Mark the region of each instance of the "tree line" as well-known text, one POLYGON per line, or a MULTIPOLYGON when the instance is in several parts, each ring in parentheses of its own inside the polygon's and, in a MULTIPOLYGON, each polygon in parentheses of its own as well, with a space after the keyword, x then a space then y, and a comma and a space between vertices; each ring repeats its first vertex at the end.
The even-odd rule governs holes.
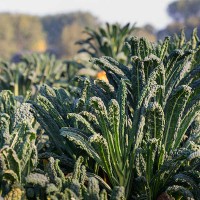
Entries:
MULTIPOLYGON (((83 33, 85 27, 95 28, 102 25, 98 18, 87 12, 76 12, 72 13, 46 16, 43 17, 26 15, 24 14, 20 14, 0 13, 0 58, 9 59, 18 55, 19 54, 23 54, 29 52, 46 52, 53 53, 60 58, 72 58, 79 49, 79 45, 75 45, 75 42, 86 37, 83 33)), ((154 42, 159 39, 163 39, 166 35, 172 35, 181 31, 181 29, 185 29, 186 37, 189 37, 196 26, 200 30, 200 0, 178 0, 169 4, 167 11, 169 15, 173 20, 172 23, 168 24, 163 30, 156 30, 153 26, 149 24, 143 27, 135 27, 133 34, 140 37, 145 37, 149 40, 154 42)))

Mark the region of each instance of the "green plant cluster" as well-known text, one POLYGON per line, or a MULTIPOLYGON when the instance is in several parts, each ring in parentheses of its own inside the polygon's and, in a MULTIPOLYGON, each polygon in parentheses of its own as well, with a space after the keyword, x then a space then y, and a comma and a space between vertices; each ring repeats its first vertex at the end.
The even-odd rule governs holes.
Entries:
POLYGON ((124 45, 124 43, 128 37, 130 37, 133 32, 135 29, 134 24, 132 27, 129 23, 123 26, 122 26, 118 24, 112 24, 106 23, 106 24, 105 28, 101 27, 98 28, 98 30, 94 30, 89 28, 86 28, 85 32, 88 36, 86 39, 77 41, 76 44, 81 45, 82 48, 78 51, 80 53, 85 52, 91 56, 92 57, 108 56, 118 60, 119 61, 123 63, 127 63, 128 61, 128 52, 124 45))
MULTIPOLYGON (((72 200, 76 199, 113 200, 134 199, 138 200, 185 199, 200 200, 200 93, 200 68, 199 64, 200 46, 196 31, 195 29, 190 40, 186 40, 183 31, 180 36, 173 38, 166 37, 164 41, 154 44, 143 38, 127 37, 125 41, 126 55, 126 64, 118 61, 116 57, 108 55, 98 58, 91 58, 91 62, 106 72, 108 82, 97 80, 83 76, 76 76, 73 83, 65 81, 65 87, 61 84, 57 85, 56 75, 62 77, 62 66, 55 59, 47 69, 46 61, 35 62, 33 56, 25 62, 34 69, 38 69, 36 78, 32 80, 40 86, 34 98, 26 97, 21 98, 7 89, 0 92, 0 195, 5 199, 67 199, 72 200), (42 78, 45 73, 48 68, 48 73, 42 78)), ((8 82, 3 81, 7 85, 10 90, 8 82)), ((115 49, 115 44, 110 46, 115 49)))
POLYGON ((13 92, 15 96, 19 96, 28 97, 29 95, 34 96, 36 95, 39 89, 43 84, 47 84, 51 86, 60 86, 65 87, 67 81, 71 79, 75 76, 76 72, 79 70, 79 66, 70 67, 67 63, 61 60, 56 59, 55 55, 41 54, 27 54, 22 56, 18 62, 9 62, 3 61, 5 60, 0 61, 0 90, 9 90, 13 92))

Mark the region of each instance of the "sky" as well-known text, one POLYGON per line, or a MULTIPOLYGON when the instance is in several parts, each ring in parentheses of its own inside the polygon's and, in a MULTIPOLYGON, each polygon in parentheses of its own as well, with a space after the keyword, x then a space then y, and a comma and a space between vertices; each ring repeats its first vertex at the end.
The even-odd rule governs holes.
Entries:
POLYGON ((98 17, 102 22, 108 22, 112 23, 117 22, 124 24, 128 22, 135 23, 139 26, 142 26, 148 23, 159 29, 164 28, 171 20, 167 14, 166 10, 169 3, 173 2, 175 0, 0 0, 0 12, 23 13, 44 16, 42 15, 53 14, 66 13, 76 11, 87 11, 91 12, 94 16, 98 17))

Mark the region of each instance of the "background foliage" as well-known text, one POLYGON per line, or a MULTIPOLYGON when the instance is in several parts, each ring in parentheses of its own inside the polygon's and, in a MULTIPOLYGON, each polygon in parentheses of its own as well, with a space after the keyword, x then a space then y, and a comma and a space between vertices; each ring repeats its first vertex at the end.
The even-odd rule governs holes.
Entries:
MULTIPOLYGON (((78 40, 87 38, 82 32, 85 27, 95 28, 100 26, 101 22, 98 18, 87 12, 75 12, 73 13, 63 14, 40 17, 21 14, 16 14, 0 13, 0 44, 3 48, 0 52, 1 58, 10 58, 15 55, 22 54, 25 52, 43 52, 47 51, 55 54, 60 58, 68 58, 72 59, 79 48, 75 43, 78 40)), ((136 26, 132 34, 139 37, 145 37, 154 42, 158 39, 163 39, 167 36, 180 33, 181 29, 185 28, 185 34, 188 39, 195 27, 199 28, 200 22, 199 9, 199 0, 178 0, 169 4, 167 11, 172 20, 172 22, 165 28, 161 30, 157 30, 150 24, 140 27, 136 26)))

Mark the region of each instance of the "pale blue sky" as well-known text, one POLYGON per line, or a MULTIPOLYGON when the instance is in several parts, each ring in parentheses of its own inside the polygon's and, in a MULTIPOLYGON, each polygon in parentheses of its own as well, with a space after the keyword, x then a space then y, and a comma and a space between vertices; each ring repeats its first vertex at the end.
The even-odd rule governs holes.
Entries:
POLYGON ((31 14, 42 15, 51 14, 64 13, 81 10, 82 11, 88 11, 98 17, 101 21, 116 22, 123 23, 130 22, 134 23, 135 22, 140 26, 149 23, 153 24, 156 28, 162 28, 166 26, 166 24, 170 22, 170 19, 167 14, 166 9, 168 4, 175 0, 0 0, 0 12, 19 12, 31 14))

